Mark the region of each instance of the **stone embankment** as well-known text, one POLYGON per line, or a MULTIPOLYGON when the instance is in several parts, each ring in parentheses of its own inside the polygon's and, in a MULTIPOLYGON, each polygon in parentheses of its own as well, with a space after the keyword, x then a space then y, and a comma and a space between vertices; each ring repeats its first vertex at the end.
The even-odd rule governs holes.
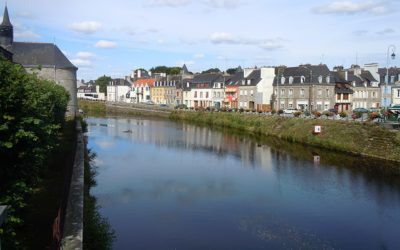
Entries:
POLYGON ((83 135, 81 123, 77 121, 77 143, 74 163, 72 171, 72 175, 71 180, 69 191, 66 211, 64 225, 62 241, 62 249, 66 250, 70 250, 83 249, 83 218, 84 196, 84 152, 85 148, 83 135))

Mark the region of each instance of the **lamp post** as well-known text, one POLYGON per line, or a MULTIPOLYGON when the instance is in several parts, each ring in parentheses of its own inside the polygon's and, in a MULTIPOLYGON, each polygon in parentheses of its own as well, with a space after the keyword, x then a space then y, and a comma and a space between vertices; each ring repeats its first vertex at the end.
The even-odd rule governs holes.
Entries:
POLYGON ((390 50, 392 50, 392 54, 390 56, 392 59, 393 60, 394 60, 396 55, 395 56, 395 52, 396 48, 395 45, 389 45, 387 51, 387 57, 386 74, 385 89, 384 94, 384 98, 385 106, 387 109, 389 105, 387 101, 387 89, 389 81, 389 57, 390 50))

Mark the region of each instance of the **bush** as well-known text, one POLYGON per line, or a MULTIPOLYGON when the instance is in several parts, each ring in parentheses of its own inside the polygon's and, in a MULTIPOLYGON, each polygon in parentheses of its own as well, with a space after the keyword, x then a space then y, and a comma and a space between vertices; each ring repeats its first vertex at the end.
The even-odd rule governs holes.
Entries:
POLYGON ((283 114, 285 112, 281 109, 279 109, 278 112, 279 115, 283 114))
POLYGON ((321 115, 321 113, 317 111, 314 111, 313 114, 316 118, 319 118, 321 115))
POLYGON ((335 114, 334 113, 329 111, 325 111, 321 114, 324 115, 327 117, 331 117, 335 114))
POLYGON ((375 119, 380 117, 379 113, 375 112, 371 112, 373 113, 369 113, 369 120, 371 120, 371 121, 375 119))
POLYGON ((311 115, 309 111, 307 110, 305 110, 304 113, 305 116, 310 116, 311 115))
POLYGON ((244 111, 243 107, 242 109, 241 107, 239 110, 240 113, 243 113, 244 111))
POLYGON ((345 112, 343 111, 339 113, 339 115, 341 118, 345 118, 349 115, 345 112))
POLYGON ((294 117, 298 117, 302 114, 300 113, 302 112, 298 111, 293 113, 294 117))
POLYGON ((64 122, 69 97, 67 90, 53 82, 37 78, 35 75, 26 73, 23 66, 11 63, 0 57, 0 157, 2 164, 0 171, 0 204, 6 204, 11 206, 8 215, 9 219, 2 231, 5 235, 5 248, 10 249, 15 248, 18 243, 14 239, 15 234, 14 229, 23 222, 19 217, 27 196, 33 192, 33 188, 38 182, 47 165, 45 163, 52 149, 56 147, 60 130, 64 122))
POLYGON ((271 112, 271 114, 276 114, 276 110, 274 109, 272 109, 271 112))

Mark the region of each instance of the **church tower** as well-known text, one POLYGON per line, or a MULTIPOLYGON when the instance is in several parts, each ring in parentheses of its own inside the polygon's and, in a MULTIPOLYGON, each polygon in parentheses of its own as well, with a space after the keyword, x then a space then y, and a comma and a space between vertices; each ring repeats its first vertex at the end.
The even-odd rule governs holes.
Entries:
POLYGON ((0 44, 3 48, 8 49, 12 46, 13 42, 13 27, 10 21, 7 7, 6 5, 4 12, 3 18, 3 22, 0 25, 0 44))

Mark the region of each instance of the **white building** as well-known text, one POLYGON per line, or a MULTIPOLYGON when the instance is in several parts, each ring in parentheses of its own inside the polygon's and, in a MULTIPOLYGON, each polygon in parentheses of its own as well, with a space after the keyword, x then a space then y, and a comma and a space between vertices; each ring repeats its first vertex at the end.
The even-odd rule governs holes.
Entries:
POLYGON ((104 101, 106 100, 105 95, 105 93, 100 92, 100 88, 97 84, 96 86, 80 86, 77 91, 77 98, 79 99, 96 100, 100 101, 104 101))

